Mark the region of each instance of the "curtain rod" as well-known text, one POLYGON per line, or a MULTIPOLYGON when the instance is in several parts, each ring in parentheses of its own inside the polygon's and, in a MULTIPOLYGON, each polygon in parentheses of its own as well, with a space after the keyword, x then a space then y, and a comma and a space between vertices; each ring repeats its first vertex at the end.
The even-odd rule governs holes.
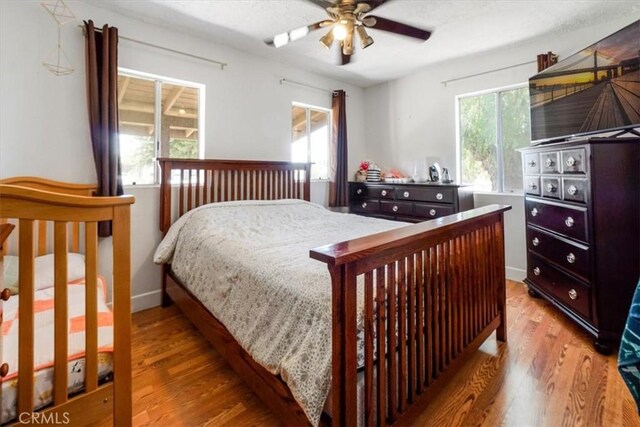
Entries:
POLYGON ((445 86, 449 83, 470 78, 479 76, 496 72, 504 70, 518 67, 535 63, 537 63, 537 59, 532 61, 530 61, 512 65, 500 68, 468 75, 448 80, 440 82, 445 86))
MULTIPOLYGON (((200 56, 180 51, 154 44, 131 38, 119 35, 119 39, 121 39, 136 43, 150 47, 166 51, 177 54, 212 63, 219 65, 222 71, 229 64, 224 62, 223 62, 200 56)), ((83 25, 78 25, 85 33, 87 28, 83 25)), ((101 32, 101 28, 96 28, 95 31, 101 32)))
POLYGON ((298 86, 315 90, 332 94, 334 93, 334 91, 309 85, 302 83, 283 78, 279 80, 281 85, 286 83, 287 84, 298 86))

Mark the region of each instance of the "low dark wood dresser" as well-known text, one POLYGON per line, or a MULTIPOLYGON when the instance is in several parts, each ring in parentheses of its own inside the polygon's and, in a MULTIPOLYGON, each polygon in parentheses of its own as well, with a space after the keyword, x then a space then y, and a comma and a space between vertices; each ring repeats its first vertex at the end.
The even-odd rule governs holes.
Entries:
POLYGON ((640 276, 640 138, 593 138, 532 147, 522 150, 527 234, 527 276, 525 280, 531 295, 544 297, 594 336, 596 351, 607 354, 614 350, 621 336, 634 290, 640 276))
POLYGON ((470 187, 449 184, 421 183, 394 184, 382 182, 350 182, 350 212, 362 215, 388 219, 412 222, 419 222, 448 215, 473 208, 473 194, 470 187))

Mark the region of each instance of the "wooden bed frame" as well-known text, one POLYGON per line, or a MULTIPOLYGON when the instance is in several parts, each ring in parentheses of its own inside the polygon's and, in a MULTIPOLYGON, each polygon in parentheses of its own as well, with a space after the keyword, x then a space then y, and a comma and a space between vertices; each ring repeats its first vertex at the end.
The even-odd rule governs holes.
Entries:
MULTIPOLYGON (((506 341, 503 214, 511 207, 494 205, 311 250, 310 257, 327 264, 332 282, 332 424, 338 426, 356 426, 358 413, 356 345, 357 325, 357 281, 364 283, 365 295, 364 322, 364 425, 408 425, 488 337, 496 330, 497 340, 506 341)), ((160 229, 166 233, 176 217, 202 204, 229 200, 297 198, 309 200, 309 165, 283 162, 159 159, 162 175, 160 206, 160 229), (177 207, 172 204, 172 193, 177 193, 177 207)), ((169 265, 163 265, 163 304, 175 303, 264 402, 268 404, 286 425, 308 425, 309 421, 284 382, 257 363, 240 346, 227 330, 173 274, 169 265)))
MULTIPOLYGON (((113 415, 113 425, 130 426, 132 422, 131 353, 130 230, 130 205, 135 202, 132 196, 110 197, 92 197, 96 187, 91 185, 68 184, 34 177, 18 177, 0 180, 0 222, 8 231, 17 226, 17 239, 9 244, 18 245, 20 289, 19 318, 18 414, 30 413, 29 421, 35 424, 48 423, 67 419, 72 425, 85 425, 101 422, 113 415), (50 242, 53 248, 55 269, 54 331, 55 335, 55 348, 53 404, 34 414, 34 255, 46 254, 50 242), (84 246, 86 275, 86 327, 85 388, 83 392, 70 398, 67 393, 68 334, 67 297, 67 253, 79 251, 84 246), (98 315, 97 300, 98 246, 97 223, 109 219, 113 224, 113 316, 114 322, 113 381, 98 384, 98 315), (52 242, 48 241, 48 228, 53 230, 52 242)), ((4 242, 1 257, 8 249, 9 243, 4 242)), ((3 292, 3 296, 9 298, 9 292, 3 292)))

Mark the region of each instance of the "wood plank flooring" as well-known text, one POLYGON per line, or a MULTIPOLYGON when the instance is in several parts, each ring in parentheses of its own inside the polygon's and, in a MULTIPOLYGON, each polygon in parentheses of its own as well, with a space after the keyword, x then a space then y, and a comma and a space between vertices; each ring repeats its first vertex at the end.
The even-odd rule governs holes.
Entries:
MULTIPOLYGON (((432 403, 417 421, 415 425, 448 426, 640 426, 640 422, 633 401, 616 369, 616 356, 605 357, 593 351, 589 337, 545 301, 529 297, 523 284, 507 282, 509 341, 507 345, 498 344, 492 335, 479 351, 432 403)), ((133 407, 134 426, 277 426, 279 421, 236 375, 175 306, 166 309, 156 308, 133 314, 133 407)))

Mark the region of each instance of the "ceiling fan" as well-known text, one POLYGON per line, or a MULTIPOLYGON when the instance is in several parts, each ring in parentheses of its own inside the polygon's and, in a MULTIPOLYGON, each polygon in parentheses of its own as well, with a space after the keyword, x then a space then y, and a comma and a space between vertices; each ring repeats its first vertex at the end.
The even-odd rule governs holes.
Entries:
POLYGON ((297 28, 287 32, 279 34, 270 39, 265 41, 267 45, 278 48, 300 39, 313 31, 323 28, 331 27, 329 31, 320 39, 320 43, 329 50, 336 40, 341 48, 341 65, 348 64, 354 52, 354 42, 357 37, 363 50, 375 42, 367 32, 367 28, 395 33, 425 41, 431 36, 431 32, 426 30, 376 16, 368 15, 369 12, 383 4, 389 0, 307 0, 325 9, 330 18, 304 27, 297 28))

